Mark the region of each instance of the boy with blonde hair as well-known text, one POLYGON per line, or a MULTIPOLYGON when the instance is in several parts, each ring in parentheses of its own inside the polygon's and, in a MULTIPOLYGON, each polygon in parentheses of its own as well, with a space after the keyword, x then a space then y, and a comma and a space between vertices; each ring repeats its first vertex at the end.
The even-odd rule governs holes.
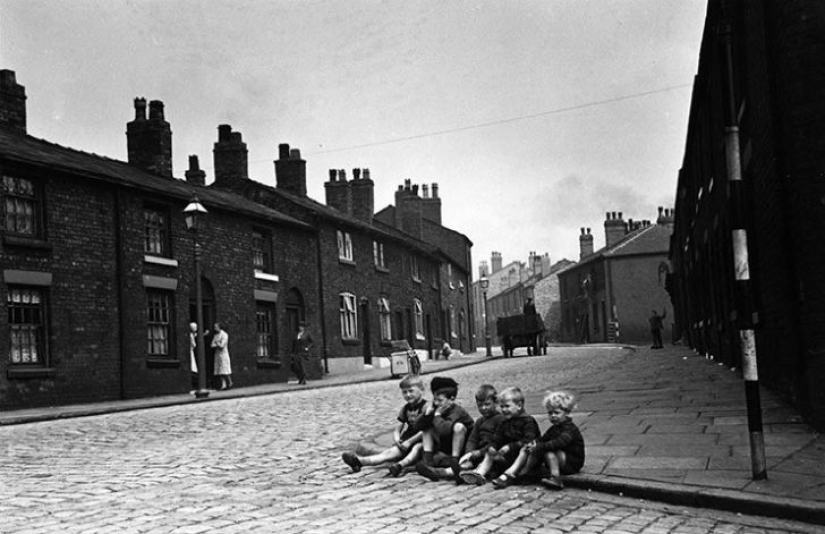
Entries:
POLYGON ((550 489, 563 489, 561 476, 577 473, 583 466, 585 459, 585 445, 580 431, 570 418, 571 412, 575 409, 576 403, 574 395, 566 391, 551 391, 544 397, 543 404, 547 411, 551 426, 543 435, 536 440, 525 445, 513 465, 492 483, 498 488, 504 488, 532 474, 545 463, 550 471, 550 476, 541 479, 541 484, 550 489))
POLYGON ((474 470, 462 472, 459 476, 464 483, 480 485, 485 484, 490 476, 501 472, 511 465, 518 457, 521 450, 524 445, 536 439, 540 433, 537 421, 524 410, 524 395, 518 387, 511 387, 502 391, 499 396, 500 410, 504 418, 497 426, 491 443, 488 447, 481 462, 474 470))
POLYGON ((405 404, 401 409, 397 418, 399 423, 393 434, 393 445, 384 451, 373 454, 362 456, 352 452, 346 452, 342 454, 342 460, 355 472, 360 471, 363 466, 373 466, 388 462, 393 462, 388 469, 390 474, 395 477, 401 476, 406 468, 414 464, 420 457, 422 450, 422 442, 423 433, 419 428, 427 403, 423 396, 425 391, 423 381, 419 375, 407 375, 399 384, 405 404))

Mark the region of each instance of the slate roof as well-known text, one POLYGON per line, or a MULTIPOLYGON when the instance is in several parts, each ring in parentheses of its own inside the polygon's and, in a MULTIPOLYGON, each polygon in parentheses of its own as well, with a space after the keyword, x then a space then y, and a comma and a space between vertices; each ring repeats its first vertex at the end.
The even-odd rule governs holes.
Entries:
POLYGON ((620 241, 609 247, 605 246, 580 260, 575 266, 584 265, 602 258, 616 258, 626 256, 669 253, 670 237, 672 233, 672 227, 656 224, 633 231, 624 236, 620 241))
POLYGON ((0 129, 0 159, 47 168, 129 188, 162 194, 185 201, 190 200, 195 193, 206 208, 217 208, 265 219, 313 231, 311 226, 294 218, 267 207, 258 204, 236 194, 189 183, 184 180, 156 175, 145 171, 121 161, 69 148, 33 137, 0 129))
MULTIPOLYGON (((321 203, 307 196, 299 195, 250 179, 244 185, 259 188, 316 213, 323 218, 361 230, 368 234, 376 235, 402 242, 406 245, 414 247, 431 256, 436 256, 440 252, 436 247, 415 238, 391 226, 382 223, 374 218, 372 224, 321 203)), ((219 191, 219 187, 213 189, 219 191)))

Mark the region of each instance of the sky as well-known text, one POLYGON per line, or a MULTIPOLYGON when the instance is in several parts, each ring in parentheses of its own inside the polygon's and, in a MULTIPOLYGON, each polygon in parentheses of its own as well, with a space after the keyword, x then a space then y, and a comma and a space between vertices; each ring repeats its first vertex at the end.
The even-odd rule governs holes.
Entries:
POLYGON ((173 132, 173 175, 183 178, 189 155, 196 155, 212 182, 212 150, 219 124, 230 124, 248 145, 250 178, 275 186, 274 164, 281 142, 299 149, 307 164, 307 194, 324 203, 328 169, 369 168, 375 184, 375 211, 394 203, 394 192, 407 178, 414 184, 439 184, 443 224, 471 239, 474 271, 497 250, 505 263, 527 260, 530 251, 549 255, 552 262, 579 259, 579 228, 592 228, 596 248, 603 246, 605 212, 623 212, 624 218, 656 220, 658 206, 673 207, 678 173, 683 158, 692 82, 696 72, 707 1, 693 0, 227 0, 0 0, 0 68, 15 70, 18 83, 26 87, 29 134, 62 145, 126 161, 126 123, 134 118, 134 97, 162 101, 173 132))

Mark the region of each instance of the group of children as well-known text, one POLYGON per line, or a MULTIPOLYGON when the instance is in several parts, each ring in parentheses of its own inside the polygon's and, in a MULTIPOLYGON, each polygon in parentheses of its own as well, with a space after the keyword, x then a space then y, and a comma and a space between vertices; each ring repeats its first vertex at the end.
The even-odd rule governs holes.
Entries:
POLYGON ((457 483, 480 485, 490 481, 497 490, 511 485, 537 481, 551 489, 563 489, 562 476, 577 473, 583 466, 585 457, 584 440, 578 428, 572 421, 570 415, 575 406, 575 397, 567 391, 550 391, 543 400, 551 425, 543 435, 535 418, 525 412, 523 392, 517 387, 509 387, 498 393, 493 385, 485 384, 478 388, 475 397, 480 416, 474 421, 464 408, 455 402, 459 385, 449 377, 434 377, 431 382, 432 402, 424 399, 424 383, 419 375, 409 375, 399 383, 405 403, 398 415, 399 424, 393 435, 393 445, 385 450, 360 455, 353 452, 343 453, 342 460, 356 473, 363 467, 389 463, 389 473, 397 478, 413 467, 416 472, 431 480, 453 480, 457 483))

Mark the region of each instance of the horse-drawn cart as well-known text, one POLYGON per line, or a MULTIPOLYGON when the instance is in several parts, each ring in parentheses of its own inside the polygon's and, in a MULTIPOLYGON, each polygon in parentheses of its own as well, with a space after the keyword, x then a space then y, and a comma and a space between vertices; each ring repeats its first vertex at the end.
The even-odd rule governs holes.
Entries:
POLYGON ((528 355, 539 354, 540 349, 546 355, 546 329, 540 314, 523 314, 498 318, 496 322, 497 334, 501 342, 503 354, 507 357, 512 357, 514 349, 518 347, 528 347, 528 355))

